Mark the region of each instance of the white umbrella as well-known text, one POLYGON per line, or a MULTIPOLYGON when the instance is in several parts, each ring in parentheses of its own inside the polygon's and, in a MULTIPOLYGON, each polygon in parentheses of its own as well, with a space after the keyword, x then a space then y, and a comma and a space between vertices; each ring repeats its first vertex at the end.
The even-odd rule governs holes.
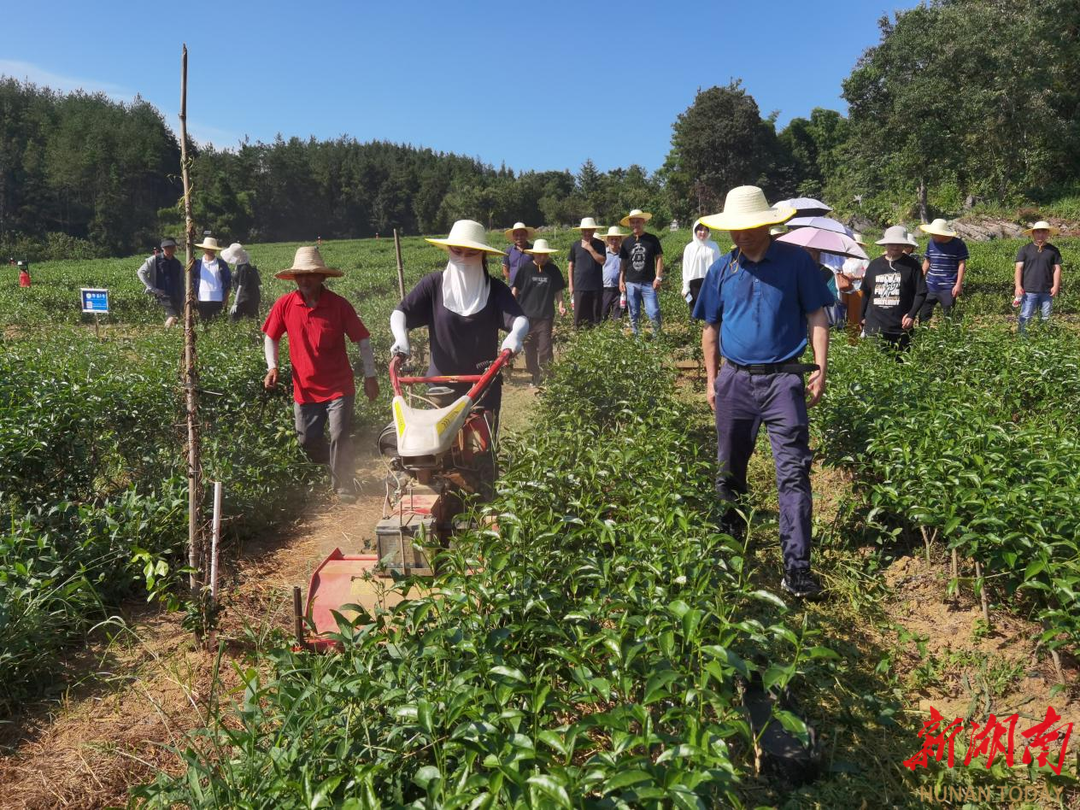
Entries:
POLYGON ((854 236, 854 232, 842 223, 834 219, 827 217, 816 216, 812 217, 796 217, 790 220, 785 223, 788 227, 794 229, 808 227, 844 234, 850 238, 854 236))

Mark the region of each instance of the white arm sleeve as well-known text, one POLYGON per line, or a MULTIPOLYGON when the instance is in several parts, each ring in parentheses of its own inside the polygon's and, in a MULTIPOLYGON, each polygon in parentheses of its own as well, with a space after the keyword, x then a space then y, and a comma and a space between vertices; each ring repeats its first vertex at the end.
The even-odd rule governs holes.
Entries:
POLYGON ((376 377, 376 372, 374 355, 369 337, 359 341, 359 349, 361 361, 363 369, 363 376, 366 378, 376 377))
POLYGON ((410 354, 410 346, 406 324, 406 318, 405 313, 400 310, 396 309, 392 313, 390 319, 390 327, 394 340, 394 344, 391 349, 392 353, 398 353, 408 355, 410 354))
POLYGON ((685 297, 690 291, 689 280, 688 276, 690 271, 687 260, 687 255, 689 246, 684 249, 682 259, 682 285, 681 294, 685 297))
POLYGON ((510 349, 515 355, 522 350, 524 339, 528 333, 530 325, 527 317, 523 316, 517 316, 513 322, 511 330, 503 342, 500 350, 510 349))
POLYGON ((279 341, 271 339, 269 335, 264 335, 264 353, 268 370, 278 368, 279 341))
POLYGON ((144 285, 147 292, 153 292, 155 289, 150 283, 149 279, 150 261, 149 257, 140 267, 137 271, 138 278, 144 285))

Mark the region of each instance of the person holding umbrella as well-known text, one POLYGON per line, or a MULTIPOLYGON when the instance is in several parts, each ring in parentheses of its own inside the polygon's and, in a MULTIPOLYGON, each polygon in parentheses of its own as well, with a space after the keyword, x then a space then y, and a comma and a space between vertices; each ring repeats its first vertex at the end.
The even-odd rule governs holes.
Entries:
POLYGON ((722 528, 737 537, 745 530, 734 508, 747 493, 747 470, 761 424, 767 427, 775 463, 779 509, 779 531, 785 569, 781 588, 799 598, 814 598, 822 592, 822 586, 810 571, 812 518, 808 408, 820 401, 825 389, 829 341, 826 307, 834 300, 821 279, 817 266, 804 249, 770 236, 769 227, 789 220, 795 209, 770 207, 761 188, 743 185, 728 192, 722 213, 701 218, 709 228, 729 232, 735 247, 708 270, 693 317, 704 322, 702 347, 707 376, 706 399, 715 414, 717 437, 717 497, 728 506, 722 528), (816 365, 806 364, 799 359, 810 342, 816 365))

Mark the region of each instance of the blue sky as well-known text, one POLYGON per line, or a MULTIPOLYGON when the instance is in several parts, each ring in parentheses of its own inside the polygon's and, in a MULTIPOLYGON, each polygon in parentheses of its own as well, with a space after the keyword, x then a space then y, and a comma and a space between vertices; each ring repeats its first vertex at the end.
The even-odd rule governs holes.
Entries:
POLYGON ((0 40, 0 73, 61 89, 100 90, 121 101, 140 95, 159 108, 178 132, 180 51, 185 40, 189 49, 189 131, 201 142, 233 147, 244 135, 267 142, 277 135, 390 140, 470 155, 519 170, 576 169, 589 157, 603 170, 636 163, 655 171, 669 151, 672 121, 692 103, 696 91, 740 77, 765 114, 777 110, 780 125, 819 106, 844 111, 840 85, 864 50, 878 41, 878 18, 913 4, 865 0, 744 2, 582 3, 547 0, 527 6, 490 2, 231 2, 169 3, 5 2, 0 40))

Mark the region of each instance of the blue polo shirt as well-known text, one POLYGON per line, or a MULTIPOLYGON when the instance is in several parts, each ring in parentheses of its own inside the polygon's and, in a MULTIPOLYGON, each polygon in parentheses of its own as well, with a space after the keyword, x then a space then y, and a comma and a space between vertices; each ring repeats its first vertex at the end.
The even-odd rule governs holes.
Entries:
POLYGON ((725 357, 741 365, 782 363, 799 356, 807 346, 807 314, 835 303, 815 263, 802 247, 774 241, 760 262, 753 262, 735 250, 723 256, 708 269, 692 318, 720 325, 720 342, 725 357))
MULTIPOLYGON (((532 261, 531 255, 525 253, 513 244, 508 250, 502 261, 502 265, 509 270, 508 286, 512 287, 516 278, 517 273, 520 268, 532 261)), ((534 245, 530 242, 526 242, 526 249, 531 249, 534 245)))

